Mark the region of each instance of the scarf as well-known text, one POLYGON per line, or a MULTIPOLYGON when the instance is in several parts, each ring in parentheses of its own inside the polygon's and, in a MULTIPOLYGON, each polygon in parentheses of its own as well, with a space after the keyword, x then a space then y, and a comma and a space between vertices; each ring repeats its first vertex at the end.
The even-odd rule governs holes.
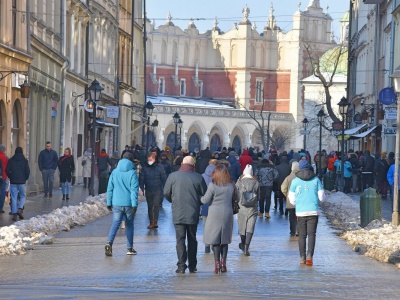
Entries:
POLYGON ((70 154, 69 155, 65 155, 60 158, 60 163, 62 163, 67 159, 73 156, 70 154))
POLYGON ((105 153, 101 152, 100 155, 100 157, 104 157, 108 156, 107 153, 105 153))
POLYGON ((188 172, 194 172, 195 170, 195 166, 190 164, 182 164, 179 170, 179 171, 188 172))

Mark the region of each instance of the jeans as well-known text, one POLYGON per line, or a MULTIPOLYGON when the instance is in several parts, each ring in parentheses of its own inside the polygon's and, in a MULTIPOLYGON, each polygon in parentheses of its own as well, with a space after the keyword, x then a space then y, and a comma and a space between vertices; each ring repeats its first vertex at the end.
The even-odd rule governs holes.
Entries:
POLYGON ((128 206, 113 206, 112 209, 113 216, 113 220, 112 225, 110 229, 107 241, 111 243, 112 244, 114 240, 121 223, 125 217, 126 226, 127 248, 132 248, 133 246, 134 224, 134 215, 132 212, 132 207, 128 206))
POLYGON ((55 169, 43 169, 42 172, 42 176, 44 187, 43 185, 44 193, 47 194, 52 194, 54 178, 55 169))
POLYGON ((61 184, 62 192, 63 195, 70 194, 70 189, 71 183, 67 181, 66 182, 62 182, 61 184))
POLYGON ((300 255, 301 259, 312 258, 314 254, 315 243, 316 237, 316 233, 318 221, 318 216, 306 216, 304 217, 298 217, 299 242, 299 247, 300 255), (306 254, 306 241, 308 235, 308 244, 307 257, 306 254))
POLYGON ((14 215, 17 213, 17 209, 23 209, 24 207, 25 202, 26 198, 26 184, 11 184, 10 186, 11 200, 11 211, 14 215), (17 203, 18 199, 18 195, 19 193, 20 199, 19 203, 17 203))
POLYGON ((271 202, 272 186, 261 186, 260 189, 259 209, 260 214, 261 213, 264 213, 264 210, 267 214, 270 210, 271 202))
POLYGON ((352 176, 352 189, 353 193, 357 192, 359 190, 358 185, 358 174, 353 173, 352 176))
POLYGON ((175 224, 176 238, 176 248, 178 260, 177 265, 179 270, 185 270, 187 267, 186 262, 188 259, 188 264, 189 270, 194 270, 197 265, 197 246, 198 244, 196 238, 197 224, 175 224), (188 246, 186 250, 186 243, 185 245, 186 235, 188 240, 188 246))
POLYGON ((288 210, 287 208, 289 219, 290 231, 290 235, 295 235, 297 231, 297 218, 295 213, 295 209, 293 208, 289 208, 288 210))
POLYGON ((0 210, 3 210, 4 206, 5 199, 6 193, 6 180, 5 181, 4 179, 0 185, 0 210))
POLYGON ((148 206, 148 216, 150 221, 154 220, 158 220, 159 214, 159 206, 162 194, 160 189, 156 191, 145 191, 145 195, 148 206))

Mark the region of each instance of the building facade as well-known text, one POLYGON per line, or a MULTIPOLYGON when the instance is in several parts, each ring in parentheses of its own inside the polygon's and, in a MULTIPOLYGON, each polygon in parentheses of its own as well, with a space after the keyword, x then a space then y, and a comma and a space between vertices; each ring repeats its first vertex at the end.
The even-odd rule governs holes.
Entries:
MULTIPOLYGON (((243 18, 233 25, 232 29, 224 32, 219 28, 217 17, 210 29, 204 33, 199 33, 192 19, 184 31, 174 24, 170 13, 165 24, 157 27, 155 22, 147 23, 146 87, 147 94, 158 98, 168 97, 200 99, 205 101, 229 106, 234 109, 246 112, 263 111, 278 118, 272 117, 270 127, 279 126, 278 120, 282 114, 287 114, 286 125, 296 128, 296 132, 287 144, 286 148, 302 148, 299 125, 304 117, 304 96, 302 92, 300 80, 310 75, 310 68, 306 47, 311 46, 319 49, 322 53, 336 46, 331 35, 331 17, 319 6, 319 1, 311 0, 305 11, 298 10, 293 16, 293 29, 285 33, 277 26, 272 5, 264 27, 260 33, 255 24, 251 22, 249 7, 245 6, 242 11, 243 18)), ((221 114, 219 120, 208 119, 209 115, 196 115, 183 125, 188 133, 192 131, 198 135, 203 147, 217 140, 220 145, 233 146, 233 138, 237 137, 235 144, 239 144, 243 147, 254 146, 264 148, 259 139, 260 133, 255 122, 248 115, 246 129, 232 122, 232 114, 228 114, 226 118, 221 114), (194 122, 199 130, 194 132, 194 122), (232 135, 237 130, 240 134, 232 135), (210 132, 209 138, 204 133, 210 132), (213 136, 213 128, 217 128, 213 136)), ((157 115, 160 121, 157 134, 160 146, 165 146, 174 129, 171 125, 171 115, 165 118, 157 115)))

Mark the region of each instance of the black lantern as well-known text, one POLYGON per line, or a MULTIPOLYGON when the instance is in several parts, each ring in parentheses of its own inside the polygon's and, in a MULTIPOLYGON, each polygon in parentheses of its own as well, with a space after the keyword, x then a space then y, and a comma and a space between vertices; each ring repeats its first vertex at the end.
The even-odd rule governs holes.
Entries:
POLYGON ((176 111, 173 117, 174 124, 178 124, 180 119, 180 117, 178 113, 176 111))
POLYGON ((343 117, 345 117, 343 116, 347 114, 347 112, 349 104, 346 98, 344 97, 343 96, 338 104, 340 113, 343 117))
POLYGON ((151 101, 148 101, 146 104, 145 108, 146 110, 146 114, 147 116, 151 116, 153 112, 154 108, 154 106, 153 106, 151 101))
POLYGON ((30 86, 30 85, 27 81, 26 79, 25 79, 23 84, 21 85, 20 86, 21 98, 29 98, 30 86))

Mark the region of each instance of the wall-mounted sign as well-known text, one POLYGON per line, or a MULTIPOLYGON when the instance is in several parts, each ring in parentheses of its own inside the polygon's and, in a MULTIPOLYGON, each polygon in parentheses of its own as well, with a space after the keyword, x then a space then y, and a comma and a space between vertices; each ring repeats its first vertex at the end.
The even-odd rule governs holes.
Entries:
POLYGON ((395 103, 396 99, 396 95, 393 89, 393 88, 388 87, 383 89, 379 92, 379 99, 382 104, 389 105, 395 103))
POLYGON ((384 134, 387 135, 396 135, 396 127, 388 127, 384 128, 384 134))
POLYGON ((386 108, 385 111, 385 119, 388 120, 396 120, 397 118, 397 109, 395 108, 386 108))
POLYGON ((112 118, 117 119, 119 116, 119 107, 117 106, 107 106, 107 110, 106 115, 107 118, 112 118))

